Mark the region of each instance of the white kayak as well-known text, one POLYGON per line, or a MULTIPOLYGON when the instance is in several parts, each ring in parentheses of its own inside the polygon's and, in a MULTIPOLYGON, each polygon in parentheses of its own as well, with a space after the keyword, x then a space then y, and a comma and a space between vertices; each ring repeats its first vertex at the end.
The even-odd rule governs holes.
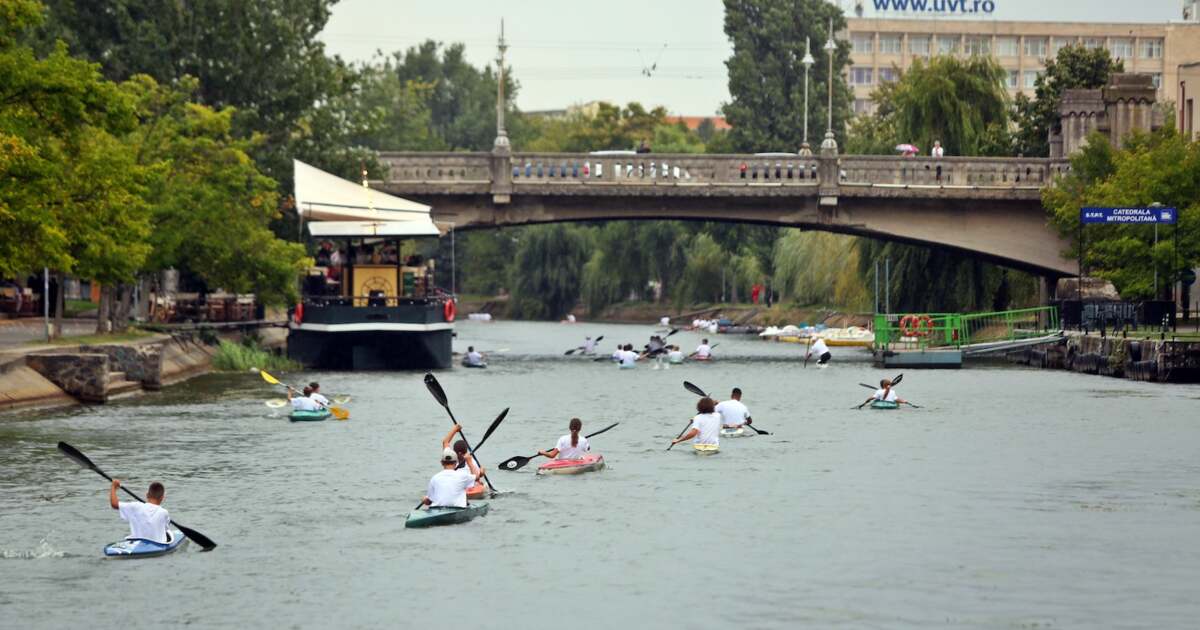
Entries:
POLYGON ((104 553, 105 557, 128 559, 154 557, 171 553, 186 546, 188 540, 179 530, 168 530, 169 540, 166 544, 145 539, 135 538, 129 538, 112 543, 104 547, 104 553))
POLYGON ((722 428, 719 434, 721 438, 727 438, 750 437, 755 435, 754 431, 743 426, 744 427, 730 428, 722 428))

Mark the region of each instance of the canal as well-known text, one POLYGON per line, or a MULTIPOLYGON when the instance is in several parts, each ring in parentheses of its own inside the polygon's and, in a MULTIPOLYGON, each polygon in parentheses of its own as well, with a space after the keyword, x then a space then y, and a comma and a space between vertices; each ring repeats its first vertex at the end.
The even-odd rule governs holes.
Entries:
MULTIPOLYGON (((870 393, 859 385, 891 375, 872 368, 866 354, 835 348, 831 368, 801 367, 801 347, 716 335, 715 363, 627 370, 562 353, 589 335, 604 335, 603 351, 624 340, 642 346, 652 326, 461 323, 456 352, 472 344, 491 354, 488 370, 451 369, 438 374, 453 409, 474 441, 505 406, 510 414, 479 454, 501 494, 486 517, 455 527, 405 531, 402 521, 438 468, 439 440, 451 424, 415 373, 302 373, 285 375, 293 382, 320 380, 323 392, 351 394, 350 421, 292 424, 263 401, 280 396, 252 374, 211 374, 145 397, 103 406, 5 416, 0 432, 0 626, 12 628, 214 626, 294 628, 393 626, 640 628, 951 627, 989 628, 1196 627, 1200 573, 1200 388, 1134 382, 997 364, 957 371, 908 371, 898 392, 922 408, 893 411, 851 410, 870 393), (140 493, 152 479, 165 482, 171 516, 220 543, 212 553, 187 552, 153 560, 104 561, 100 549, 129 531, 107 504, 107 482, 57 453, 58 440, 69 442, 140 493), (725 441, 716 457, 698 458, 684 448, 664 449, 692 413, 696 398, 680 385, 686 379, 721 396, 740 386, 757 425, 774 435, 725 441), (574 415, 583 418, 585 433, 619 421, 621 426, 592 440, 610 466, 599 474, 553 478, 496 470, 498 461, 551 447, 574 415)), ((690 352, 701 336, 682 331, 672 338, 690 352)))

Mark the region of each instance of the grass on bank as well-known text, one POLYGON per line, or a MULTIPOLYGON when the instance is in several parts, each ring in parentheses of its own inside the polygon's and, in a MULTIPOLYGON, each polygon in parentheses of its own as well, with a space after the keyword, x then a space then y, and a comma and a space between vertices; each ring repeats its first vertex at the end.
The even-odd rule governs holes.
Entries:
POLYGON ((269 371, 283 371, 299 369, 299 364, 278 353, 261 348, 257 343, 252 341, 248 342, 238 343, 225 340, 220 340, 217 351, 213 357, 212 362, 213 368, 220 371, 239 372, 248 371, 252 366, 269 371))
MULTIPOLYGON (((59 337, 50 341, 48 345, 59 346, 94 345, 129 342, 142 340, 155 335, 156 333, 133 329, 129 329, 125 332, 119 333, 95 334, 80 335, 59 337)), ((26 342, 29 345, 47 345, 45 338, 40 338, 26 342)))

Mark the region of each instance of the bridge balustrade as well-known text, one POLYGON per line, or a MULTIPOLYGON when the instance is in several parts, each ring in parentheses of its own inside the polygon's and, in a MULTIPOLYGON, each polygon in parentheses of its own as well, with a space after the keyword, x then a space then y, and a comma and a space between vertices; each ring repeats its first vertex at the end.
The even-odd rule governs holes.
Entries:
POLYGON ((490 184, 492 179, 491 174, 491 155, 486 153, 464 153, 441 152, 437 153, 379 153, 379 160, 388 167, 384 181, 390 183, 430 183, 490 184))
POLYGON ((605 155, 549 153, 519 153, 512 156, 511 174, 514 185, 526 183, 568 183, 657 184, 743 185, 754 183, 798 183, 815 184, 817 180, 817 161, 812 158, 786 158, 726 155, 662 154, 605 155))
POLYGON ((841 184, 848 185, 865 184, 887 186, 948 186, 1026 188, 1040 188, 1051 183, 1055 177, 1069 169, 1069 163, 1041 158, 987 158, 965 157, 937 158, 874 156, 840 156, 841 184))

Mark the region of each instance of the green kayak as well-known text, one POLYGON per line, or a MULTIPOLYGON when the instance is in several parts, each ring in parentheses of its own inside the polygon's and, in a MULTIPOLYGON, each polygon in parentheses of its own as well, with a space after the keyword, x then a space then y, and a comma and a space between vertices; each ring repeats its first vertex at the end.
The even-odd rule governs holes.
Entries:
POLYGON ((891 401, 882 401, 876 400, 871 403, 870 407, 873 409, 883 409, 890 410, 899 408, 899 403, 891 401))
POLYGON ((294 422, 311 421, 324 421, 331 417, 331 412, 327 410, 322 410, 318 411, 294 411, 289 414, 289 420, 294 422))
POLYGON ((405 528, 418 528, 465 523, 488 512, 488 502, 472 503, 466 508, 456 507, 433 507, 421 510, 413 510, 409 515, 405 523, 405 528))

